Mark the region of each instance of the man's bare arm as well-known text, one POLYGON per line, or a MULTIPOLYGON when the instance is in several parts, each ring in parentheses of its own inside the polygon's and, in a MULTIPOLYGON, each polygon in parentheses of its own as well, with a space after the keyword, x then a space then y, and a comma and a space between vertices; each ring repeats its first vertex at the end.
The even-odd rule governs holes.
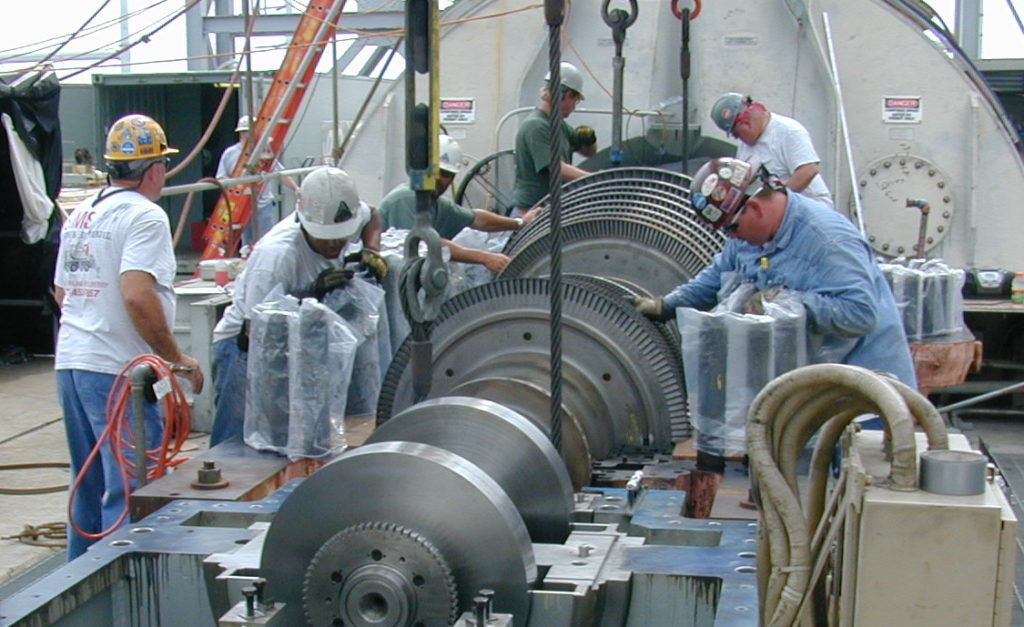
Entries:
POLYGON ((157 356, 170 363, 192 368, 185 376, 191 381, 194 392, 199 393, 202 389, 204 377, 197 360, 181 352, 173 335, 172 330, 168 327, 160 301, 155 289, 155 280, 153 276, 144 271, 128 271, 121 274, 121 290, 123 301, 136 330, 157 356))

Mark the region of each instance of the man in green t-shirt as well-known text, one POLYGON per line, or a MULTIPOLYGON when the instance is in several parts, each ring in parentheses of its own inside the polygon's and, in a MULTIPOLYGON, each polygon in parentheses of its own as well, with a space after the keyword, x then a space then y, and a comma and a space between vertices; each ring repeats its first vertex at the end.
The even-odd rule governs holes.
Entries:
MULTIPOLYGON (((513 193, 513 215, 520 215, 535 205, 549 192, 550 134, 549 117, 552 105, 552 94, 546 84, 541 93, 541 102, 521 123, 516 135, 515 150, 516 177, 513 193)), ((562 62, 560 72, 562 95, 560 106, 562 120, 559 131, 565 136, 560 167, 563 181, 570 181, 586 175, 587 171, 571 164, 573 151, 590 158, 597 152, 596 136, 592 128, 583 126, 573 129, 564 121, 575 109, 578 103, 583 100, 583 79, 578 69, 570 63, 562 62)))
MULTIPOLYGON (((520 218, 505 217, 488 211, 463 207, 442 195, 448 188, 461 168, 462 156, 461 150, 456 141, 447 135, 441 135, 439 139, 440 155, 439 171, 434 190, 436 205, 432 213, 432 225, 442 239, 442 244, 451 250, 451 260, 466 263, 481 264, 494 273, 501 272, 510 260, 506 255, 461 246, 451 241, 462 229, 467 227, 484 232, 495 232, 517 230, 528 224, 536 217, 539 209, 527 212, 520 218)), ((384 230, 391 227, 409 229, 414 226, 416 213, 416 195, 407 183, 398 186, 384 197, 378 207, 384 230)))

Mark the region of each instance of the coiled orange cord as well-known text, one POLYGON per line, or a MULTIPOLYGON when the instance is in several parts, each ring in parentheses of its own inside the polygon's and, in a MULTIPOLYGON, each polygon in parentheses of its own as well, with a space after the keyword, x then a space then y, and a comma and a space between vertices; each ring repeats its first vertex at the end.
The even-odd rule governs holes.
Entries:
POLYGON ((120 526, 128 516, 131 491, 130 480, 138 476, 133 453, 136 447, 135 436, 132 426, 132 394, 130 378, 136 366, 147 365, 151 367, 158 380, 167 380, 171 390, 162 398, 165 421, 160 443, 156 448, 146 450, 147 467, 146 472, 147 481, 162 477, 168 469, 184 462, 187 458, 177 457, 191 430, 191 412, 185 393, 168 363, 155 355, 147 354, 132 360, 117 376, 108 396, 106 406, 107 425, 96 445, 90 453, 72 484, 68 503, 69 521, 74 532, 85 538, 100 539, 108 535, 120 526), (72 515, 72 507, 77 496, 77 492, 88 470, 100 455, 101 448, 109 441, 114 460, 121 469, 121 476, 125 497, 124 510, 113 525, 97 533, 86 532, 78 527, 72 515))

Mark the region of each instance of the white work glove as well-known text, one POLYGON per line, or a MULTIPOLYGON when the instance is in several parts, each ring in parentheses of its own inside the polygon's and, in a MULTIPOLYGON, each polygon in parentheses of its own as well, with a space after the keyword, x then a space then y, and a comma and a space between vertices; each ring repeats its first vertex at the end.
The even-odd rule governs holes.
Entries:
POLYGON ((655 298, 637 297, 631 297, 630 299, 636 310, 650 319, 657 321, 664 322, 674 317, 674 309, 667 309, 664 304, 664 298, 660 296, 655 298))
POLYGON ((783 289, 781 286, 778 286, 755 292, 746 300, 742 309, 742 313, 747 314, 754 314, 761 315, 765 314, 765 309, 766 305, 774 300, 783 289))

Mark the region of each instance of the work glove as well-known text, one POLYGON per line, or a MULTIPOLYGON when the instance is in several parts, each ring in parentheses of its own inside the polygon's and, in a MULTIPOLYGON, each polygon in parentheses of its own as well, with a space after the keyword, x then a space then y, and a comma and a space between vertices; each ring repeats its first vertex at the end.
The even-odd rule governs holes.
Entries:
POLYGON ((330 292, 336 289, 345 287, 353 276, 353 271, 345 268, 337 267, 332 267, 324 270, 320 273, 308 291, 318 300, 322 302, 325 296, 330 292))
POLYGON ((638 297, 630 297, 630 301, 638 312, 644 315, 651 320, 662 322, 672 319, 675 315, 674 309, 666 308, 664 304, 664 298, 659 296, 654 298, 638 297))
POLYGON ((375 251, 363 248, 362 252, 361 261, 372 275, 376 278, 378 282, 382 282, 387 275, 389 269, 387 261, 380 254, 375 251))
POLYGON ((765 315, 766 305, 774 300, 783 289, 780 285, 770 288, 754 292, 747 300, 742 307, 742 313, 747 314, 765 315))
POLYGON ((380 284, 387 275, 389 268, 386 260, 377 252, 365 248, 360 251, 345 256, 343 260, 347 263, 360 263, 380 284))
POLYGON ((597 141, 596 132, 592 127, 582 125, 575 128, 572 132, 570 138, 570 143, 574 152, 578 152, 583 151, 586 147, 594 145, 597 141))

